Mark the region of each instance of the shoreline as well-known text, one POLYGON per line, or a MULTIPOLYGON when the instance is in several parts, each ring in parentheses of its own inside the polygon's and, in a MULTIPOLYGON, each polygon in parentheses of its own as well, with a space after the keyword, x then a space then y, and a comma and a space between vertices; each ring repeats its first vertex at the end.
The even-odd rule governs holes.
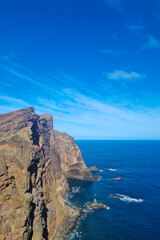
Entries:
POLYGON ((64 219, 61 225, 56 234, 55 239, 56 240, 63 240, 67 239, 67 235, 68 236, 75 230, 78 225, 78 223, 83 214, 82 208, 79 208, 71 205, 70 203, 66 202, 65 201, 65 205, 68 211, 68 214, 64 219))
MULTIPOLYGON (((83 216, 85 217, 89 214, 97 210, 102 209, 108 210, 111 208, 100 202, 98 202, 95 198, 93 202, 88 202, 81 207, 77 207, 73 205, 69 202, 67 196, 65 200, 64 198, 64 202, 68 212, 68 214, 63 221, 60 228, 57 233, 55 239, 56 240, 70 240, 71 236, 72 233, 73 235, 76 230, 80 221, 83 216)), ((75 191, 72 190, 73 194, 75 191)))
MULTIPOLYGON (((76 193, 80 188, 78 185, 74 186, 71 184, 69 184, 69 188, 67 192, 66 193, 64 200, 64 203, 68 212, 67 217, 66 215, 60 226, 55 236, 55 240, 69 240, 72 233, 74 234, 74 232, 78 226, 80 220, 83 216, 87 216, 90 212, 90 210, 88 207, 86 210, 87 204, 85 206, 81 207, 76 206, 69 202, 70 197, 68 196, 72 193, 76 193), (88 212, 87 210, 88 208, 88 212)), ((70 180, 91 182, 100 181, 101 176, 93 175, 92 174, 93 178, 91 180, 90 178, 86 179, 88 180, 79 178, 80 179, 70 178, 70 180)), ((89 172, 100 172, 101 170, 94 166, 95 167, 88 168, 89 170, 89 172)), ((99 206, 100 204, 102 208, 102 205, 104 204, 98 203, 98 208, 93 209, 93 211, 101 208, 99 206)), ((91 203, 89 204, 93 205, 95 204, 91 203)), ((107 208, 105 209, 108 209, 108 207, 106 206, 107 208)))

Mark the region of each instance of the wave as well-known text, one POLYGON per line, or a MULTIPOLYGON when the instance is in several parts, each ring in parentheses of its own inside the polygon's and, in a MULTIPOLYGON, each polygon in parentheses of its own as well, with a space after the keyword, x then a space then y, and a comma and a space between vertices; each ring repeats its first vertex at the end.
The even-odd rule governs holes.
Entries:
POLYGON ((78 227, 79 223, 74 231, 73 229, 73 232, 69 234, 65 237, 65 240, 71 240, 75 238, 76 237, 79 239, 81 239, 81 232, 78 232, 77 228, 78 230, 78 227))
POLYGON ((103 172, 103 170, 100 170, 100 172, 103 172))
POLYGON ((117 169, 107 168, 108 171, 117 171, 117 169))
POLYGON ((83 209, 83 213, 84 213, 83 217, 85 218, 88 214, 89 213, 93 213, 95 211, 91 208, 85 208, 87 209, 83 209))
POLYGON ((137 203, 145 201, 144 200, 140 198, 133 198, 126 195, 120 194, 113 194, 109 196, 112 198, 118 198, 122 201, 131 202, 136 202, 137 203))
POLYGON ((101 175, 98 180, 99 181, 103 180, 102 179, 101 175))
POLYGON ((72 187, 72 189, 71 193, 79 193, 80 191, 80 187, 72 187))
POLYGON ((72 187, 71 192, 68 192, 66 195, 66 199, 65 197, 64 202, 69 204, 72 205, 73 208, 72 202, 70 201, 73 197, 75 193, 80 193, 80 189, 82 188, 79 187, 72 187))
POLYGON ((120 200, 130 202, 139 202, 137 203, 142 202, 145 200, 139 198, 135 199, 137 198, 133 198, 125 195, 121 195, 121 196, 125 197, 120 199, 120 200))
POLYGON ((83 220, 87 217, 87 213, 86 215, 85 210, 83 210, 83 213, 79 219, 78 219, 75 229, 64 237, 65 240, 70 240, 75 239, 76 236, 76 240, 77 239, 81 240, 82 238, 82 233, 79 229, 79 227, 82 221, 85 221, 83 220))
POLYGON ((73 207, 71 200, 73 196, 71 195, 69 195, 67 194, 65 199, 64 200, 63 199, 64 203, 71 205, 73 207))

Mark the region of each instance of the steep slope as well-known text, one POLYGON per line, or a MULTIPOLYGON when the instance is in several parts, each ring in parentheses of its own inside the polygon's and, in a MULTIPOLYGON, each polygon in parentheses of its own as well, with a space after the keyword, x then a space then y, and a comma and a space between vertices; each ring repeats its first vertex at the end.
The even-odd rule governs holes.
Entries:
MULTIPOLYGON (((53 121, 52 116, 48 114, 42 115, 35 114, 34 108, 30 107, 9 113, 0 115, 0 240, 21 239, 33 240, 48 239, 54 239, 57 232, 57 229, 61 227, 63 222, 69 217, 70 212, 66 206, 63 199, 68 188, 66 178, 74 178, 95 181, 97 178, 91 175, 82 158, 81 153, 73 138, 66 134, 53 130, 53 121)), ((73 209, 74 217, 77 213, 73 209)))

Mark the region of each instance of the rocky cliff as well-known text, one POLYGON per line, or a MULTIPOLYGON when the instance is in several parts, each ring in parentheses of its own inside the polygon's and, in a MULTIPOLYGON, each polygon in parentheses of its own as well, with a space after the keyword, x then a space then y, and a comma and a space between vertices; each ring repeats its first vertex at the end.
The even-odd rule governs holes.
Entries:
MULTIPOLYGON (((36 115, 33 107, 23 109, 5 114, 0 114, 0 240, 15 240, 24 239, 26 240, 59 239, 56 234, 58 229, 62 229, 63 224, 68 219, 73 220, 77 214, 75 209, 71 211, 65 204, 63 199, 68 189, 67 178, 72 178, 92 181, 96 181, 97 177, 91 175, 90 171, 86 166, 81 155, 81 153, 73 138, 67 134, 53 130, 53 121, 52 116, 48 114, 42 115, 36 115), (70 216, 72 212, 73 216, 70 216)), ((65 228, 64 235, 67 231, 65 228)))

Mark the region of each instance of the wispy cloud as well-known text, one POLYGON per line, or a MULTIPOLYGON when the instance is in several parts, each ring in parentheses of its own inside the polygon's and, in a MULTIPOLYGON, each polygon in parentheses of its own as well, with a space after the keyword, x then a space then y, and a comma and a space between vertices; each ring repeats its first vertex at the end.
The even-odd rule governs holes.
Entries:
MULTIPOLYGON (((99 138, 130 138, 131 136, 136 138, 143 137, 152 137, 155 132, 157 137, 160 136, 160 131, 157 131, 160 119, 160 110, 158 109, 153 110, 133 107, 129 108, 121 104, 116 104, 112 102, 112 100, 105 99, 97 94, 97 89, 93 91, 89 90, 75 79, 67 74, 60 73, 58 74, 53 74, 54 77, 46 78, 43 79, 34 77, 14 68, 5 66, 4 70, 12 76, 10 79, 16 79, 15 82, 10 82, 14 86, 18 76, 19 83, 25 81, 32 90, 31 94, 24 98, 27 88, 23 88, 22 93, 19 89, 17 90, 7 92, 8 88, 4 88, 7 93, 1 92, 0 103, 0 111, 1 113, 14 110, 32 105, 34 105, 36 112, 40 114, 45 113, 49 113, 53 115, 54 119, 54 128, 72 135, 77 138, 88 138, 92 139, 99 138), (32 88, 32 86, 36 87, 37 91, 32 88), (153 126, 149 128, 148 126, 153 126)), ((128 80, 141 78, 143 76, 135 72, 127 72, 120 70, 115 70, 114 72, 105 74, 112 79, 119 79, 128 80)))
POLYGON ((117 10, 117 11, 121 11, 123 8, 123 4, 122 6, 123 0, 104 0, 104 2, 105 2, 111 7, 117 10))
POLYGON ((116 52, 110 49, 100 49, 100 52, 104 54, 112 55, 116 54, 114 53, 116 52))
MULTIPOLYGON (((53 100, 44 99, 40 98, 35 106, 37 113, 45 113, 47 112, 53 114, 54 118, 54 123, 55 129, 58 129, 62 131, 66 131, 72 135, 78 138, 129 138, 131 135, 133 138, 137 138, 141 136, 146 137, 152 136, 160 119, 160 109, 154 110, 142 110, 137 111, 125 108, 116 107, 94 98, 83 94, 78 92, 73 89, 64 89, 63 91, 65 94, 65 99, 61 99, 58 103, 53 100), (148 125, 152 127, 146 131, 148 125)), ((6 110, 11 111, 15 110, 15 104, 21 106, 26 107, 26 104, 29 104, 20 99, 4 96, 0 98, 7 103, 7 108, 6 106, 0 106, 0 111, 6 110), (11 108, 8 108, 9 103, 11 108)), ((157 137, 159 133, 157 130, 157 137)))
POLYGON ((0 96, 0 100, 9 102, 14 104, 18 104, 19 105, 20 104, 24 106, 28 106, 28 102, 24 101, 20 99, 15 98, 7 96, 0 96))
POLYGON ((143 49, 155 49, 153 48, 159 49, 160 47, 160 41, 150 34, 148 34, 147 37, 147 42, 143 45, 143 49))
POLYGON ((139 33, 143 31, 145 29, 144 26, 140 25, 131 25, 127 27, 129 28, 129 30, 135 33, 139 33))
POLYGON ((134 71, 128 72, 121 70, 115 70, 112 72, 103 72, 104 76, 111 80, 133 80, 140 79, 145 77, 145 75, 138 73, 134 71))
POLYGON ((0 67, 9 72, 24 80, 28 80, 26 81, 30 82, 34 84, 37 84, 37 81, 30 77, 21 73, 14 69, 11 69, 11 68, 4 65, 1 65, 0 67))
MULTIPOLYGON (((144 134, 146 138, 149 134, 154 135, 155 127, 160 119, 160 109, 154 110, 149 110, 145 109, 135 110, 124 108, 112 106, 112 105, 94 98, 75 91, 70 89, 64 89, 66 96, 66 101, 56 103, 51 100, 41 99, 41 104, 43 104, 44 111, 48 110, 49 112, 53 114, 55 121, 55 128, 57 128, 64 132, 65 128, 69 129, 69 133, 80 138, 88 136, 88 138, 119 138, 122 136, 125 138, 132 136, 133 138, 139 137, 144 134), (148 123, 151 127, 152 125, 152 130, 146 131, 148 123), (154 127, 154 121, 156 125, 154 127)), ((156 135, 160 134, 160 130, 156 135)))
POLYGON ((23 71, 17 68, 4 65, 0 65, 0 69, 1 68, 10 73, 14 76, 18 77, 18 78, 20 81, 21 82, 27 86, 31 86, 35 89, 46 95, 51 96, 57 99, 57 100, 62 97, 63 94, 61 90, 62 88, 62 86, 67 88, 68 87, 73 86, 76 88, 75 80, 71 77, 66 74, 60 74, 62 73, 55 74, 52 76, 46 79, 43 79, 39 77, 38 78, 34 76, 30 76, 26 70, 27 73, 21 72, 23 71))
POLYGON ((0 113, 3 113, 11 111, 17 110, 21 108, 25 108, 31 105, 30 103, 25 101, 21 99, 16 98, 9 96, 0 96, 0 113))

